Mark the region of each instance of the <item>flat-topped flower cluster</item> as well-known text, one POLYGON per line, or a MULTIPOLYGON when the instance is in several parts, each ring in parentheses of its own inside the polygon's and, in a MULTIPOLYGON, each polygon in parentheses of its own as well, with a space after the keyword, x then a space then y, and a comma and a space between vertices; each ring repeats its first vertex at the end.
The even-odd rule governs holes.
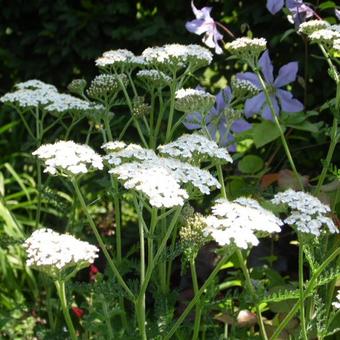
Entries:
POLYGON ((0 101, 6 104, 11 104, 23 109, 39 107, 48 112, 64 113, 68 111, 73 112, 77 112, 102 111, 103 106, 86 101, 67 94, 59 93, 53 85, 46 84, 38 80, 31 80, 21 83, 15 84, 16 91, 8 93, 0 97, 0 101))
POLYGON ((272 203, 277 204, 286 204, 290 209, 290 215, 283 221, 288 224, 295 226, 299 232, 311 234, 318 236, 324 231, 322 227, 327 226, 329 233, 338 233, 338 230, 331 218, 325 216, 331 211, 328 205, 322 203, 319 199, 307 193, 299 191, 297 192, 291 189, 289 189, 284 192, 276 194, 272 200, 272 203))
POLYGON ((256 246, 260 243, 255 233, 273 233, 281 231, 282 221, 271 212, 265 209, 255 200, 250 198, 241 197, 231 202, 225 199, 221 199, 217 200, 212 208, 212 215, 206 217, 206 223, 205 234, 211 236, 220 246, 231 245, 235 245, 240 248, 246 249, 251 246, 256 246))
POLYGON ((78 265, 88 265, 94 262, 98 255, 99 249, 85 241, 81 241, 70 235, 66 234, 60 234, 48 228, 43 228, 35 231, 32 234, 24 243, 24 247, 27 253, 27 265, 46 272, 49 273, 53 273, 57 270, 60 271, 66 268, 78 265))
POLYGON ((87 145, 83 145, 75 143, 72 141, 60 141, 53 144, 46 144, 39 147, 33 154, 43 161, 46 167, 44 171, 53 175, 59 174, 66 175, 73 175, 84 174, 92 170, 99 170, 103 169, 103 164, 101 156, 95 152, 92 148, 87 145))

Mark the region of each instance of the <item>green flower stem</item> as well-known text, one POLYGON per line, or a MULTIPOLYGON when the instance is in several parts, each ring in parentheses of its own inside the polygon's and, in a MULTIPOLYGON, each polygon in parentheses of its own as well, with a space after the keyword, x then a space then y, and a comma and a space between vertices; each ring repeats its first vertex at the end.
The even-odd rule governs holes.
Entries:
POLYGON ((166 132, 165 143, 167 143, 170 141, 172 125, 174 113, 175 105, 175 98, 176 84, 174 80, 176 79, 176 76, 174 72, 173 76, 173 80, 171 85, 170 86, 170 105, 169 114, 166 132))
MULTIPOLYGON (((195 315, 194 330, 192 340, 197 340, 199 337, 200 326, 202 310, 201 307, 200 299, 198 299, 198 303, 197 303, 195 311, 195 315)), ((199 291, 198 284, 196 269, 195 264, 195 259, 192 257, 190 260, 190 267, 195 297, 197 295, 199 291)))
POLYGON ((300 322, 303 340, 307 340, 308 338, 306 331, 305 309, 304 306, 304 274, 303 269, 304 259, 303 244, 301 236, 299 239, 299 257, 298 262, 299 270, 298 268, 299 274, 299 288, 300 294, 299 292, 300 307, 299 305, 300 313, 300 322))
POLYGON ((227 260, 231 255, 232 254, 228 252, 222 257, 203 285, 201 287, 198 292, 187 306, 181 315, 177 320, 166 336, 165 335, 164 340, 169 340, 175 333, 192 309, 196 304, 205 290, 211 283, 227 260))
MULTIPOLYGON (((38 228, 39 226, 41 216, 42 194, 42 175, 41 164, 38 158, 36 159, 37 177, 37 207, 35 221, 35 227, 38 228)), ((36 147, 38 147, 41 145, 43 128, 42 130, 42 123, 40 120, 39 108, 37 107, 35 111, 36 134, 36 147)))
MULTIPOLYGON (((119 198, 118 199, 119 193, 119 189, 118 182, 110 173, 110 179, 111 185, 114 191, 113 195, 115 219, 115 229, 116 249, 117 259, 118 263, 121 263, 122 257, 122 252, 121 229, 121 214, 119 198)), ((108 138, 104 138, 104 142, 109 141, 113 141, 112 133, 108 119, 104 119, 105 130, 108 138)))
POLYGON ((339 140, 338 133, 338 121, 337 117, 340 111, 340 79, 337 70, 324 47, 320 43, 319 46, 329 66, 332 71, 336 85, 335 111, 333 121, 331 132, 331 140, 329 148, 324 165, 317 184, 314 194, 318 195, 326 177, 333 155, 337 144, 339 140))
MULTIPOLYGON (((159 268, 159 274, 160 286, 161 292, 165 295, 166 295, 168 291, 167 280, 167 262, 165 261, 161 261, 158 266, 159 268)), ((162 238, 164 234, 165 236, 166 228, 166 219, 162 219, 161 222, 161 232, 162 238)), ((161 240, 160 238, 159 243, 159 247, 161 242, 161 240)))
POLYGON ((120 134, 118 138, 118 140, 121 140, 124 136, 128 128, 133 121, 133 117, 131 116, 128 121, 125 125, 120 134))
POLYGON ((36 137, 33 132, 26 120, 24 116, 24 113, 26 112, 20 112, 22 111, 14 106, 11 106, 13 109, 17 111, 26 129, 28 133, 34 141, 36 138, 36 137))
MULTIPOLYGON (((133 110, 133 106, 131 100, 124 84, 117 73, 116 71, 115 73, 117 76, 118 81, 123 92, 129 108, 131 115, 132 115, 133 110)), ((148 148, 148 145, 145 139, 143 134, 139 123, 136 117, 132 116, 132 120, 134 123, 140 138, 144 146, 144 147, 148 148)))
POLYGON ((166 234, 165 234, 161 243, 154 257, 152 262, 148 267, 146 273, 144 282, 139 294, 145 294, 148 285, 152 275, 154 269, 159 259, 163 252, 166 247, 167 242, 178 220, 181 210, 181 208, 178 208, 174 214, 171 221, 168 226, 167 229, 166 234))
POLYGON ((161 125, 165 110, 166 105, 164 105, 164 103, 161 89, 158 89, 159 107, 159 114, 157 118, 155 130, 154 129, 153 144, 149 146, 153 149, 155 149, 159 133, 161 125))
POLYGON ((219 181, 221 185, 221 193, 223 197, 227 199, 226 189, 225 186, 223 174, 222 167, 220 163, 217 163, 216 165, 218 177, 219 181))
POLYGON ((267 104, 268 104, 272 114, 275 123, 279 131, 282 143, 287 157, 291 167, 298 182, 301 190, 304 191, 304 187, 300 176, 298 173, 287 143, 284 133, 282 129, 274 108, 269 94, 268 89, 258 69, 255 68, 254 71, 258 77, 265 94, 267 104))
POLYGON ((109 254, 103 241, 88 210, 82 194, 79 187, 76 179, 72 177, 72 183, 83 210, 87 218, 91 228, 94 234, 99 245, 102 250, 107 261, 118 282, 126 292, 129 299, 133 301, 135 300, 134 294, 131 291, 120 274, 109 254))
POLYGON ((61 280, 59 281, 55 281, 55 284, 59 298, 64 316, 70 335, 72 340, 76 340, 78 338, 74 327, 72 321, 67 305, 66 295, 65 288, 65 281, 61 280))
MULTIPOLYGON (((139 294, 139 295, 136 301, 136 311, 139 328, 140 334, 143 340, 147 338, 145 324, 146 320, 145 313, 145 292, 142 293, 144 294, 139 294)), ((139 218, 139 222, 138 224, 139 228, 140 248, 140 287, 142 287, 144 283, 145 279, 145 251, 144 232, 144 228, 139 218)))
POLYGON ((149 138, 149 144, 151 148, 155 148, 154 135, 155 121, 154 117, 155 105, 155 92, 153 88, 150 90, 151 96, 151 108, 149 118, 149 125, 150 129, 149 138))
MULTIPOLYGON (((245 280, 248 290, 254 298, 256 295, 256 291, 251 281, 250 275, 243 256, 241 250, 237 247, 236 252, 239 262, 240 265, 245 278, 245 280)), ((258 304, 257 302, 255 306, 256 312, 256 314, 259 326, 262 339, 267 340, 268 338, 265 328, 260 309, 258 304)))
POLYGON ((85 118, 84 116, 82 117, 78 118, 80 119, 75 119, 73 118, 71 123, 68 127, 65 134, 64 140, 68 140, 68 138, 72 130, 81 120, 85 118))
MULTIPOLYGON (((303 301, 311 294, 314 288, 314 284, 315 284, 317 279, 328 265, 340 254, 340 248, 337 248, 319 267, 312 276, 310 280, 307 285, 306 289, 303 296, 303 301)), ((273 340, 277 338, 295 315, 299 309, 301 303, 301 299, 295 303, 295 304, 288 314, 287 314, 285 318, 279 325, 269 340, 273 340)))

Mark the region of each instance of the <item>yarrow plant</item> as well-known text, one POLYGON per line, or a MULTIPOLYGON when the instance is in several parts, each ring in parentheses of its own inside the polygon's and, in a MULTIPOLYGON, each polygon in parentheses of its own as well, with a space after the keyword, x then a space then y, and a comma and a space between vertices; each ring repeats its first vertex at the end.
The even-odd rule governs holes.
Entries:
MULTIPOLYGON (((226 54, 225 71, 238 70, 230 78, 214 83, 219 71, 212 51, 200 45, 171 43, 146 48, 138 55, 124 48, 99 52, 94 63, 99 73, 91 79, 74 79, 67 87, 72 95, 59 92, 55 86, 34 79, 16 84, 13 91, 2 95, 0 101, 18 113, 28 134, 24 157, 33 157, 36 168, 29 161, 22 166, 29 174, 21 179, 8 163, 0 166, 0 214, 14 235, 21 226, 31 234, 21 246, 26 252, 25 279, 38 302, 33 314, 39 315, 39 327, 46 332, 45 337, 60 336, 73 339, 170 339, 188 337, 195 339, 260 338, 274 340, 279 338, 324 339, 336 332, 338 301, 339 256, 337 210, 339 201, 338 170, 332 162, 339 139, 340 83, 338 66, 340 31, 334 20, 321 20, 316 13, 321 8, 296 0, 267 1, 267 8, 274 15, 284 7, 296 27, 282 35, 281 40, 289 40, 294 32, 303 40, 306 53, 310 42, 320 49, 323 58, 316 58, 316 62, 327 63, 329 76, 336 86, 335 97, 311 110, 307 95, 311 83, 306 62, 303 68, 295 60, 281 66, 275 77, 274 66, 278 54, 273 50, 280 40, 253 36, 250 23, 242 28, 244 35, 237 38, 217 20, 212 19, 212 7, 198 8, 191 2, 194 18, 185 24, 187 31, 203 37, 202 42, 218 55, 226 54), (319 175, 315 166, 310 177, 302 177, 300 149, 290 147, 296 141, 309 145, 311 136, 323 147, 331 141, 319 175), (330 111, 333 121, 331 129, 317 119, 330 111), (305 87, 304 105, 295 89, 300 83, 305 87), (68 334, 60 317, 60 309, 54 307, 58 295, 68 334), (288 247, 293 259, 288 259, 280 253, 288 247), (32 201, 25 220, 26 204, 22 197, 32 201), (296 254, 298 264, 292 269, 290 265, 296 254), (229 41, 224 44, 222 32, 227 32, 229 41), (286 157, 292 171, 285 169, 286 157), (85 239, 94 240, 96 245, 89 244, 85 239), (48 286, 52 278, 55 288, 48 286), (69 309, 77 319, 74 323, 69 309), (8 173, 14 178, 4 178, 8 173)), ((234 23, 236 17, 223 14, 222 22, 234 23)), ((13 271, 13 278, 19 270, 20 256, 13 271)), ((9 257, 2 264, 13 260, 9 257)))

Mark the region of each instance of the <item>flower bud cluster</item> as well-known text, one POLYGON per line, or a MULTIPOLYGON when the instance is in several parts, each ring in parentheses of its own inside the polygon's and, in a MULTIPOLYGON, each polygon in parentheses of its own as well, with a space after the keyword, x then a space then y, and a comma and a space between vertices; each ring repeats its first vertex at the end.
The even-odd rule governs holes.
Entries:
POLYGON ((189 217, 181 228, 179 233, 181 242, 184 248, 184 252, 188 257, 195 256, 201 247, 207 242, 207 238, 204 234, 204 230, 207 225, 204 216, 196 212, 193 216, 189 217))
POLYGON ((68 90, 72 93, 80 96, 83 95, 85 89, 87 85, 87 83, 85 79, 75 79, 71 81, 71 83, 67 86, 68 90))
POLYGON ((104 98, 109 96, 115 93, 121 89, 121 81, 125 87, 128 82, 127 76, 124 74, 117 75, 105 74, 100 74, 93 79, 87 91, 88 96, 95 99, 104 97, 104 98))
POLYGON ((103 68, 112 68, 117 71, 118 70, 130 69, 139 66, 145 65, 145 59, 141 56, 136 56, 130 51, 126 49, 118 49, 116 50, 112 50, 104 52, 102 56, 98 58, 95 62, 96 66, 103 68))
POLYGON ((145 98, 142 96, 135 96, 132 102, 132 115, 138 118, 140 118, 146 116, 150 113, 151 107, 151 106, 144 102, 145 98))
POLYGON ((239 78, 235 78, 231 80, 231 85, 233 92, 233 96, 236 98, 243 98, 245 99, 253 97, 259 93, 259 89, 251 82, 247 80, 237 79, 239 78))
POLYGON ((179 111, 188 113, 197 112, 207 112, 211 109, 215 102, 215 96, 202 90, 194 89, 181 89, 176 91, 175 98, 175 108, 179 111))
POLYGON ((323 45, 328 49, 334 48, 333 47, 333 45, 334 41, 340 39, 340 32, 330 29, 322 29, 317 31, 316 31, 309 35, 310 40, 314 43, 319 43, 323 45))

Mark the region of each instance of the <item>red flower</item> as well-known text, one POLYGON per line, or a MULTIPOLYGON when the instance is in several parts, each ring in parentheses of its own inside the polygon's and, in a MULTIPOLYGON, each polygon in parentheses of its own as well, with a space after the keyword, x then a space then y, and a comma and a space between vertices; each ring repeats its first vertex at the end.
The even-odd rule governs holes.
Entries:
POLYGON ((72 310, 73 312, 79 319, 82 318, 85 312, 84 310, 78 307, 72 307, 72 310))
POLYGON ((90 281, 94 281, 97 273, 99 272, 99 269, 93 264, 90 265, 89 273, 90 281))

